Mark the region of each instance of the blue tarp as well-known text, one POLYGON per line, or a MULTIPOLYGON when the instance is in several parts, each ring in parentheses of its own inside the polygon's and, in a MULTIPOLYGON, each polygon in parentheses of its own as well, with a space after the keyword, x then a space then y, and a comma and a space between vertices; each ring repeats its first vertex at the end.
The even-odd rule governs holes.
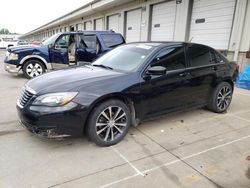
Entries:
POLYGON ((236 80, 236 85, 237 87, 250 90, 250 65, 247 65, 243 72, 239 73, 239 74, 236 80))

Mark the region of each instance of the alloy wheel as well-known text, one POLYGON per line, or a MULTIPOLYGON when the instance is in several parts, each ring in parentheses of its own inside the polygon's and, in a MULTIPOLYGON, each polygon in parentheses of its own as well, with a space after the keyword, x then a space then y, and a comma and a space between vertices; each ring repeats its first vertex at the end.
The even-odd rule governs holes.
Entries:
POLYGON ((232 93, 231 89, 227 86, 223 86, 219 91, 218 95, 217 96, 217 107, 222 111, 226 109, 229 105, 231 101, 232 93))
POLYGON ((96 124, 96 132, 99 138, 104 141, 107 142, 112 141, 118 138, 122 135, 126 128, 128 124, 127 114, 125 112, 121 107, 115 106, 109 106, 100 113, 97 119, 96 124))
POLYGON ((26 73, 32 78, 39 75, 43 73, 43 70, 41 65, 37 63, 30 63, 26 68, 26 73))

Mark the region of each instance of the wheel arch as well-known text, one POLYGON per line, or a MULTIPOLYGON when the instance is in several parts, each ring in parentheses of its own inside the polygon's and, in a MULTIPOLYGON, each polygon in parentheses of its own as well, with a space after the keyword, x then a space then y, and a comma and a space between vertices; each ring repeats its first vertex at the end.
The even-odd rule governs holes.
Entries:
POLYGON ((229 83, 231 86, 233 91, 234 89, 234 83, 231 79, 227 78, 222 81, 229 83))
POLYGON ((40 62, 44 65, 45 69, 50 69, 49 63, 42 57, 41 56, 33 55, 29 55, 31 56, 27 56, 22 59, 19 65, 22 67, 23 67, 23 65, 27 62, 31 60, 36 60, 40 62))
POLYGON ((221 78, 216 80, 212 85, 213 88, 217 88, 215 87, 220 84, 222 82, 226 82, 230 84, 232 88, 233 91, 234 89, 234 83, 232 79, 233 78, 228 77, 224 77, 226 78, 221 78))
MULTIPOLYGON (((136 109, 134 103, 134 101, 128 96, 121 93, 111 93, 113 94, 108 94, 100 97, 94 101, 90 107, 85 123, 85 125, 87 125, 89 118, 91 114, 95 108, 96 107, 102 103, 109 100, 119 100, 126 104, 128 107, 131 113, 131 118, 132 122, 131 122, 133 126, 137 126, 138 124, 136 113, 136 109)), ((84 131, 83 129, 84 133, 87 126, 86 126, 84 126, 84 131)))

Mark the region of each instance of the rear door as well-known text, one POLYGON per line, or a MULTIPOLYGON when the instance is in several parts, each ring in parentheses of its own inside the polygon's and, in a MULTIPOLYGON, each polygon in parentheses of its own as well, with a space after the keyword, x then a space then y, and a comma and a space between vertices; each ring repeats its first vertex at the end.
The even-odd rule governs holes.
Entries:
POLYGON ((141 94, 143 97, 144 110, 144 114, 145 118, 153 116, 156 114, 160 114, 165 112, 174 111, 183 107, 184 105, 190 101, 189 94, 187 91, 186 80, 188 79, 188 75, 186 69, 186 64, 184 47, 182 45, 180 46, 168 47, 157 54, 153 61, 150 63, 149 67, 156 66, 162 66, 166 67, 167 71, 166 75, 156 76, 149 76, 152 78, 148 79, 145 71, 144 75, 144 80, 141 85, 141 94))
POLYGON ((189 62, 187 71, 191 74, 190 75, 188 82, 189 83, 188 92, 191 93, 190 97, 192 98, 191 103, 188 105, 202 105, 207 103, 209 99, 210 94, 212 90, 212 86, 215 81, 216 81, 216 77, 219 67, 218 65, 211 57, 210 49, 208 47, 200 45, 194 44, 190 44, 188 45, 187 46, 187 55, 189 62))
POLYGON ((49 52, 52 65, 53 69, 58 69, 63 68, 68 66, 69 62, 68 54, 68 50, 69 40, 70 34, 64 34, 60 36, 59 36, 57 40, 55 42, 54 46, 49 49, 49 52))
POLYGON ((97 56, 99 51, 100 45, 95 34, 87 35, 79 34, 78 37, 77 55, 77 61, 81 63, 82 62, 92 62, 97 56))

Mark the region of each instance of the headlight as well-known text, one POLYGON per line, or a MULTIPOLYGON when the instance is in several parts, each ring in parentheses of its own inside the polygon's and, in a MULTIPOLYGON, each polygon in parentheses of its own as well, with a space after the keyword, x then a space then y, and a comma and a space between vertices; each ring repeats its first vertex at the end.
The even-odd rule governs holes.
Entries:
POLYGON ((9 60, 18 60, 18 54, 12 53, 10 53, 8 57, 9 60))
POLYGON ((63 93, 54 93, 42 95, 38 97, 33 101, 33 105, 51 106, 52 107, 61 106, 65 105, 71 101, 72 101, 74 97, 79 93, 75 92, 65 92, 63 93))

